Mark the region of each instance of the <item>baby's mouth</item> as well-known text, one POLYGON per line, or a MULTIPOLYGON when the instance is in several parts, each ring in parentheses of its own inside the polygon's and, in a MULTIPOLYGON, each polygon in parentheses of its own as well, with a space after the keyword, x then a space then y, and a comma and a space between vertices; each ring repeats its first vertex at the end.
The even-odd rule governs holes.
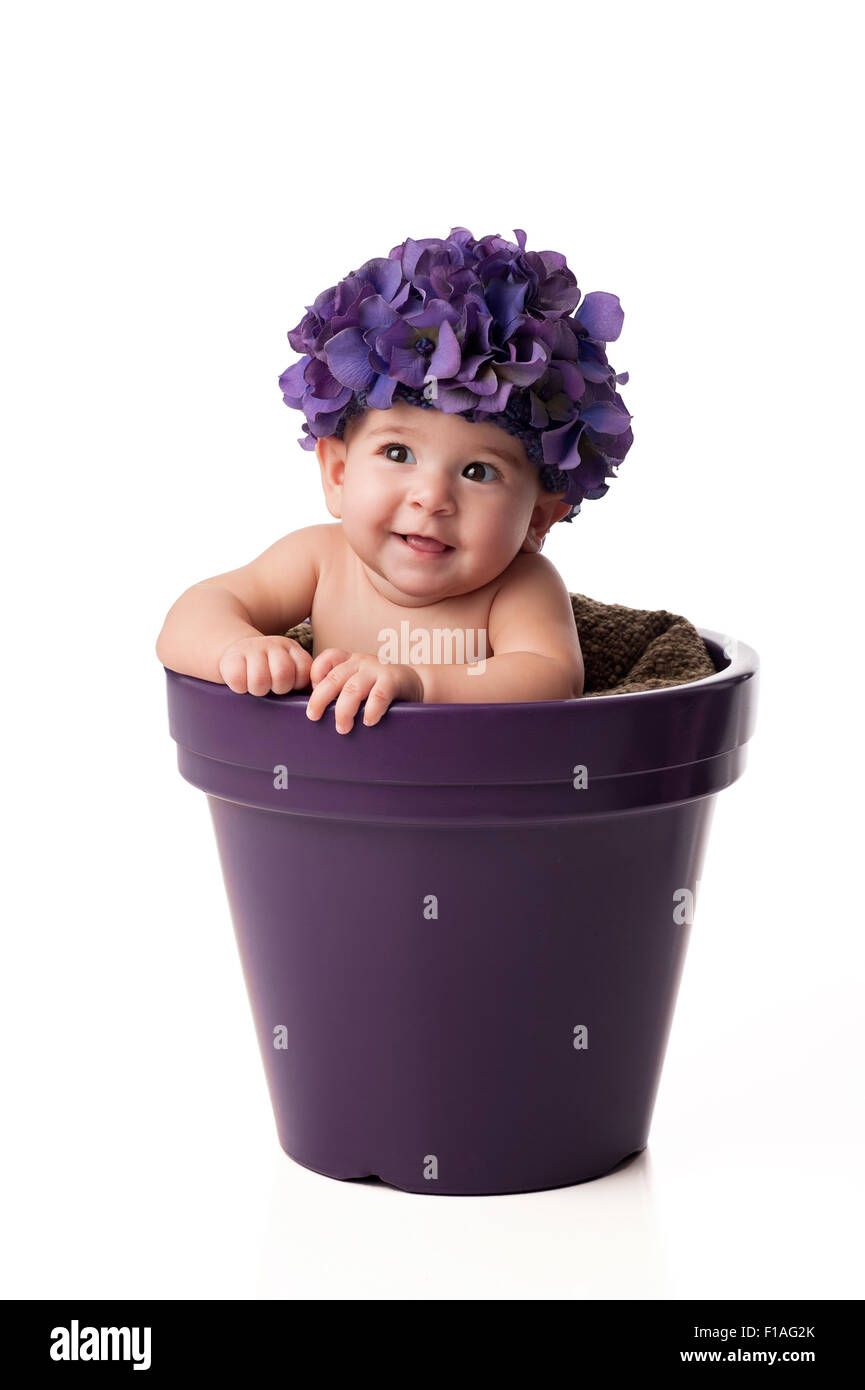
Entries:
POLYGON ((454 548, 432 537, 410 533, 406 534, 394 533, 399 539, 417 553, 442 554, 450 551, 454 548))

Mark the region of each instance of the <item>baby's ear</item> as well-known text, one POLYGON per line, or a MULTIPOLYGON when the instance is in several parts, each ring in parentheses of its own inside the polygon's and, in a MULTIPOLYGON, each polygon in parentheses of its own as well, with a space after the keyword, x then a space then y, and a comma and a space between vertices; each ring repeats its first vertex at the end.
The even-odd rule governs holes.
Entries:
POLYGON ((520 553, 537 553, 541 550, 550 527, 568 513, 570 505, 562 500, 563 494, 554 495, 545 494, 544 498, 534 508, 527 534, 520 548, 520 553))
POLYGON ((331 436, 318 439, 315 450, 319 462, 321 479, 328 511, 337 519, 341 519, 341 494, 346 462, 346 446, 344 441, 331 436))

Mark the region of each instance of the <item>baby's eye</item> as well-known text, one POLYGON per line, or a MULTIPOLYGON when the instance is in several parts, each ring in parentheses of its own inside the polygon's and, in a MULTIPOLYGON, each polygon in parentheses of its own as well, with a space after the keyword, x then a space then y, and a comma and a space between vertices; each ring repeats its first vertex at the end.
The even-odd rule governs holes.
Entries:
POLYGON ((410 461, 404 458, 394 457, 392 451, 402 451, 402 453, 411 455, 411 461, 416 462, 411 450, 406 446, 395 442, 383 447, 380 451, 391 461, 402 463, 410 461))
POLYGON ((492 465, 482 462, 474 462, 466 466, 463 472, 463 476, 467 476, 473 481, 484 481, 483 477, 478 477, 470 473, 470 470, 483 469, 489 469, 493 477, 499 476, 499 471, 492 465))

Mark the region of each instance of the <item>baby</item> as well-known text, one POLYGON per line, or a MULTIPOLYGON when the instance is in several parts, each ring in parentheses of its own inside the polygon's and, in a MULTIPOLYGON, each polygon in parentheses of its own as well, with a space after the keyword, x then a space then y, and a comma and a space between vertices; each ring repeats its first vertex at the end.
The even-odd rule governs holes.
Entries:
POLYGON ((604 344, 618 335, 623 317, 616 296, 596 292, 581 300, 575 279, 559 252, 525 252, 525 233, 517 230, 518 246, 494 235, 477 242, 465 228, 453 228, 448 239, 408 240, 321 294, 288 339, 304 356, 279 378, 285 401, 306 414, 304 448, 316 451, 328 511, 338 521, 292 531, 247 565, 187 588, 168 612, 155 649, 163 666, 253 695, 310 689, 306 715, 318 720, 333 700, 337 732, 348 734, 363 703, 363 724, 376 725, 394 700, 458 703, 572 699, 583 694, 584 667, 569 593, 554 566, 539 553, 551 525, 574 518, 584 497, 600 497, 631 442, 630 418, 614 386, 628 379, 608 367, 604 344), (314 634, 313 656, 285 632, 309 616, 314 634))

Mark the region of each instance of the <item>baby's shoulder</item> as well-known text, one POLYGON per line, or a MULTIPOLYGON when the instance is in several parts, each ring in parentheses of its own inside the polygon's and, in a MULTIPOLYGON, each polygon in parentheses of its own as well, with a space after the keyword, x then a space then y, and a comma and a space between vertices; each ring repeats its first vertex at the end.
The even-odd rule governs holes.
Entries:
POLYGON ((276 545, 284 554, 286 558, 305 557, 308 562, 312 563, 317 573, 341 551, 344 540, 341 523, 329 524, 324 523, 300 527, 286 534, 276 545))
POLYGON ((569 592, 558 570, 550 560, 538 553, 520 552, 502 574, 490 607, 490 634, 513 625, 546 620, 561 621, 568 630, 574 623, 573 610, 569 592))
POLYGON ((342 536, 342 526, 340 522, 332 523, 319 523, 299 528, 290 534, 300 537, 301 536, 313 543, 317 543, 321 545, 332 544, 342 536))
POLYGON ((323 547, 342 548, 346 543, 342 524, 339 520, 331 523, 319 523, 302 528, 304 534, 323 547))
POLYGON ((556 567, 550 560, 539 553, 519 552, 499 577, 494 598, 501 606, 501 602, 517 594, 529 592, 536 593, 547 591, 568 591, 556 567))
POLYGON ((341 522, 337 521, 332 523, 321 523, 304 528, 308 536, 308 542, 317 552, 319 570, 332 569, 337 565, 346 563, 350 551, 341 522))

